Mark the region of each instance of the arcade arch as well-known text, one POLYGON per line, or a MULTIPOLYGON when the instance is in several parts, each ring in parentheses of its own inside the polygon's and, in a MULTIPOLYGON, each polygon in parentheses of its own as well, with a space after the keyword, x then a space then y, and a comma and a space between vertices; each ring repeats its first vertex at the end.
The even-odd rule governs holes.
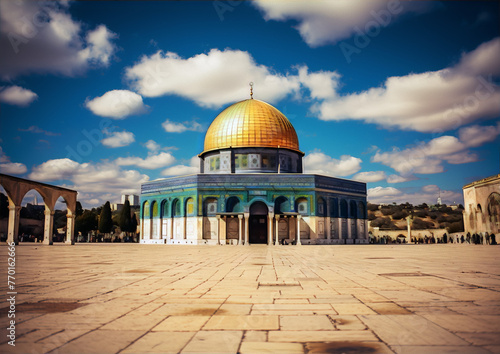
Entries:
POLYGON ((74 244, 74 222, 75 216, 77 191, 20 178, 3 174, 0 174, 0 184, 6 192, 9 204, 9 213, 7 242, 13 242, 18 245, 20 213, 23 200, 26 194, 31 190, 35 190, 42 198, 45 206, 44 211, 44 235, 43 244, 52 245, 52 228, 54 220, 54 214, 57 200, 61 198, 65 201, 67 208, 67 224, 65 242, 67 243, 74 244))

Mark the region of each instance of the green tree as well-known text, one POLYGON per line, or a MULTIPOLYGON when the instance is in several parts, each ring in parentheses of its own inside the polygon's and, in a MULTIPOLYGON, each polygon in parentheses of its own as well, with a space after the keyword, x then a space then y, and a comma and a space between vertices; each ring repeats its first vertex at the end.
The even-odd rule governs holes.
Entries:
POLYGON ((84 211, 82 215, 76 217, 75 224, 75 231, 76 233, 80 232, 87 237, 90 231, 98 229, 98 216, 94 209, 92 210, 88 210, 84 211))
POLYGON ((127 233, 132 232, 132 224, 131 215, 130 204, 129 200, 126 200, 122 209, 120 213, 119 221, 119 225, 122 232, 126 232, 127 233))
POLYGON ((110 202, 108 201, 107 201, 102 208, 100 214, 98 226, 99 232, 106 234, 109 234, 112 230, 113 224, 111 214, 110 202))
POLYGON ((80 202, 78 201, 76 202, 75 217, 81 216, 82 215, 84 211, 80 202))

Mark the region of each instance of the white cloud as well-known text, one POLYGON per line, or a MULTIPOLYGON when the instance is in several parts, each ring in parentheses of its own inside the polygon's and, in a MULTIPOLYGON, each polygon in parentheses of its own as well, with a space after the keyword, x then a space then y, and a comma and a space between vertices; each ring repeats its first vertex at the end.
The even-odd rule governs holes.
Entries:
POLYGON ((408 202, 415 205, 423 203, 434 204, 437 202, 437 198, 440 194, 443 203, 448 204, 458 204, 463 203, 463 197, 462 192, 443 190, 440 191, 438 186, 434 185, 427 185, 416 190, 414 189, 409 192, 402 191, 393 187, 377 187, 368 189, 367 194, 368 201, 372 203, 385 203, 390 204, 394 202, 398 203, 403 203, 408 202))
POLYGON ((378 162, 390 167, 401 174, 406 178, 413 174, 430 174, 444 172, 443 161, 453 164, 460 164, 478 161, 479 157, 468 149, 470 147, 476 147, 480 145, 494 140, 500 133, 500 123, 496 126, 481 126, 475 125, 463 128, 459 130, 459 135, 460 139, 453 136, 444 135, 433 139, 426 143, 422 142, 416 144, 416 146, 401 150, 394 147, 392 151, 386 152, 377 151, 370 161, 374 162, 378 162))
POLYGON ((303 66, 298 69, 299 73, 299 80, 308 90, 309 88, 311 98, 316 99, 321 99, 332 98, 336 96, 336 91, 339 85, 340 75, 336 72, 324 71, 309 73, 307 66, 303 66))
POLYGON ((341 156, 340 160, 331 157, 319 151, 315 151, 305 156, 304 161, 305 168, 305 173, 321 174, 335 176, 347 176, 357 172, 361 169, 361 164, 362 160, 353 156, 345 155, 341 156))
POLYGON ((118 36, 109 30, 105 25, 99 25, 96 29, 87 33, 86 39, 87 43, 87 47, 78 53, 85 62, 95 62, 107 66, 115 50, 114 44, 110 41, 118 36))
POLYGON ((417 178, 411 175, 403 177, 403 176, 402 176, 394 174, 387 176, 387 179, 386 179, 388 183, 401 183, 417 179, 417 178))
POLYGON ((112 132, 110 133, 105 130, 104 133, 109 136, 108 137, 101 140, 101 143, 106 146, 114 148, 127 146, 134 142, 135 141, 135 137, 133 133, 125 131, 121 132, 112 132))
POLYGON ((178 165, 170 167, 164 170, 160 173, 164 176, 174 176, 183 175, 194 174, 199 173, 200 161, 198 156, 193 156, 190 160, 189 165, 178 165))
POLYGON ((20 163, 15 163, 11 162, 9 157, 4 153, 2 148, 0 145, 0 173, 8 174, 19 175, 23 174, 27 172, 27 168, 24 164, 20 163))
POLYGON ((20 106, 27 106, 31 104, 35 100, 38 98, 38 95, 30 90, 15 85, 11 86, 5 88, 0 91, 0 101, 8 104, 20 106))
POLYGON ((20 163, 16 163, 8 162, 9 163, 4 163, 0 164, 0 172, 6 174, 19 175, 23 174, 27 172, 27 168, 24 164, 20 163))
POLYGON ((167 119, 166 121, 162 123, 162 126, 166 132, 173 133, 181 133, 187 131, 196 131, 198 132, 203 131, 202 128, 201 124, 195 121, 179 123, 180 122, 174 122, 167 119))
POLYGON ((296 76, 291 78, 274 73, 265 66, 256 64, 250 54, 244 51, 227 49, 223 51, 213 49, 206 54, 199 54, 187 59, 182 58, 175 53, 170 52, 164 53, 160 51, 150 56, 143 56, 140 61, 133 66, 126 69, 126 76, 132 88, 144 96, 153 97, 172 94, 191 99, 201 106, 208 107, 215 107, 249 97, 248 82, 255 82, 255 96, 270 102, 274 102, 285 97, 289 93, 300 88, 296 76))
POLYGON ((88 199, 97 198, 101 200, 105 200, 110 197, 118 200, 121 194, 136 194, 140 193, 140 185, 148 181, 149 177, 134 170, 124 170, 115 164, 111 163, 102 163, 98 164, 84 163, 79 163, 66 158, 62 159, 56 159, 47 161, 33 168, 28 178, 38 181, 47 182, 70 181, 71 183, 64 186, 77 190, 80 193, 85 193, 88 199))
POLYGON ((115 160, 116 164, 120 166, 127 166, 134 165, 142 168, 149 169, 155 169, 164 167, 170 165, 175 162, 174 156, 166 152, 162 152, 157 155, 151 155, 144 159, 137 157, 122 157, 115 160))
POLYGON ((32 1, 0 1, 0 47, 4 49, 0 58, 0 77, 11 79, 20 75, 32 73, 51 73, 72 76, 83 73, 92 66, 107 66, 116 48, 111 40, 117 36, 103 25, 98 26, 85 33, 82 29, 88 25, 73 19, 69 12, 69 1, 48 1, 44 2, 32 1))
POLYGON ((383 187, 380 186, 368 189, 367 194, 368 192, 368 198, 372 198, 383 197, 391 197, 396 196, 401 194, 403 193, 399 190, 393 187, 383 187))
MULTIPOLYGON (((40 165, 33 168, 31 174, 30 172, 29 178, 39 181, 69 180, 71 180, 74 175, 82 165, 74 161, 67 158, 59 159, 49 160, 45 162, 40 165)), ((86 166, 89 164, 82 164, 86 166)))
POLYGON ((367 183, 372 182, 377 182, 383 180, 387 178, 386 173, 383 171, 368 171, 366 172, 362 172, 358 173, 351 178, 354 180, 359 181, 367 183))
POLYGON ((477 147, 482 145, 485 143, 495 140, 500 133, 500 123, 498 123, 497 126, 483 126, 475 125, 467 127, 460 129, 459 134, 460 139, 466 146, 471 147, 477 147))
POLYGON ((322 0, 308 1, 304 0, 284 1, 257 0, 253 2, 264 12, 265 19, 282 21, 292 19, 299 22, 297 28, 304 41, 313 47, 330 43, 335 43, 342 39, 347 38, 358 32, 364 32, 371 26, 386 27, 397 17, 404 13, 423 10, 427 5, 418 3, 380 0, 361 1, 345 0, 322 0))
POLYGON ((155 153, 160 150, 161 146, 153 140, 148 140, 144 145, 148 150, 154 153, 155 153))
POLYGON ((147 112, 149 107, 143 103, 143 100, 141 96, 133 92, 126 90, 113 90, 107 92, 102 96, 89 100, 85 103, 86 107, 95 114, 101 116, 116 119, 123 119, 131 115, 139 115, 147 112))
POLYGON ((498 118, 500 114, 500 89, 490 78, 500 75, 500 38, 496 38, 481 45, 470 53, 464 54, 457 65, 441 70, 388 78, 382 87, 372 88, 363 92, 330 98, 314 106, 313 110, 322 120, 361 120, 387 127, 396 127, 406 130, 414 130, 422 132, 439 132, 457 128, 478 120, 498 118))

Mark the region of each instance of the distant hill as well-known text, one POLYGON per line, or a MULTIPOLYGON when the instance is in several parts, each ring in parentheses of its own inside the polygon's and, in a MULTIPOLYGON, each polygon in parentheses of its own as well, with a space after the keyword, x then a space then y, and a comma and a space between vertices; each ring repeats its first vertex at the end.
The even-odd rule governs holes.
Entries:
POLYGON ((450 233, 464 231, 463 216, 463 205, 456 206, 436 205, 429 206, 425 203, 417 206, 408 203, 402 204, 381 205, 368 203, 368 218, 371 227, 379 227, 380 229, 395 230, 401 230, 406 229, 407 225, 406 217, 410 215, 413 217, 412 225, 412 229, 430 229, 445 228, 450 233))

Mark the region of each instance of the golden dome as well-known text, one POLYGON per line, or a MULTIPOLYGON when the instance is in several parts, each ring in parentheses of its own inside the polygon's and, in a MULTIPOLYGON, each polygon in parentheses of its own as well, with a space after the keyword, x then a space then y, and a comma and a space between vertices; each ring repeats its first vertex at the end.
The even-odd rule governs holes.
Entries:
POLYGON ((248 99, 236 103, 226 108, 214 119, 207 131, 204 144, 204 153, 208 151, 232 147, 234 148, 249 147, 261 147, 284 148, 296 151, 301 153, 296 132, 289 120, 277 109, 268 103, 254 99, 248 99))

